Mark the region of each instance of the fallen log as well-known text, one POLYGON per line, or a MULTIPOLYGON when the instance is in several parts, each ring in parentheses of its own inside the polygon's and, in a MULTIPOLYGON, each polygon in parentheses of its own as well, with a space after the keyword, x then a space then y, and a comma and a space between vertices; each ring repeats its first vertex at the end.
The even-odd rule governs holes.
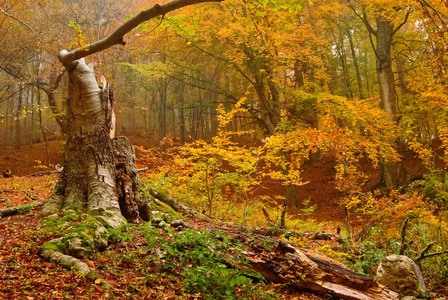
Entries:
POLYGON ((0 218, 7 216, 28 212, 40 206, 40 204, 38 203, 34 203, 32 204, 27 204, 15 207, 11 207, 0 209, 0 218))
POLYGON ((188 210, 189 209, 185 206, 181 204, 171 197, 161 192, 155 190, 147 186, 146 187, 147 189, 150 195, 151 195, 155 198, 163 202, 171 207, 177 212, 184 211, 188 210))
MULTIPOLYGON (((340 263, 312 250, 299 248, 283 241, 278 241, 273 252, 266 249, 266 240, 261 244, 254 240, 249 241, 251 251, 243 251, 242 253, 247 260, 247 264, 238 264, 232 259, 229 263, 234 267, 247 271, 252 271, 262 275, 267 280, 277 283, 285 283, 310 291, 332 296, 339 299, 356 300, 399 300, 398 294, 377 283, 373 278, 356 273, 347 268, 340 263)), ((237 239, 251 239, 251 238, 240 235, 237 239)))
POLYGON ((34 177, 48 175, 62 172, 59 170, 50 170, 48 171, 42 171, 30 174, 23 176, 24 177, 34 177))
POLYGON ((192 215, 195 216, 199 216, 204 217, 207 219, 211 219, 211 217, 204 214, 188 207, 179 202, 178 201, 162 192, 157 191, 147 186, 146 187, 146 188, 150 195, 154 197, 156 199, 168 205, 174 210, 177 212, 187 213, 192 215))

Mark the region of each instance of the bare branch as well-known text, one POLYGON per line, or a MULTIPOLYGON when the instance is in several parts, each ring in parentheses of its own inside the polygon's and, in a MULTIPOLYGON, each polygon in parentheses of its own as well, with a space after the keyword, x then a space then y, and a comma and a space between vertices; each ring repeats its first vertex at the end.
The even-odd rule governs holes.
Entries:
POLYGON ((423 259, 429 258, 431 257, 443 255, 448 254, 448 250, 443 251, 437 252, 436 252, 428 254, 425 254, 425 255, 418 258, 418 260, 416 260, 416 262, 421 261, 423 259))
POLYGON ((436 243, 432 242, 430 243, 422 250, 420 254, 420 255, 413 261, 418 262, 425 258, 426 254, 432 247, 432 246, 436 243))
POLYGON ((208 2, 220 2, 223 0, 175 0, 162 5, 156 4, 150 8, 142 11, 121 25, 107 37, 84 47, 79 48, 69 52, 62 50, 59 54, 59 59, 67 68, 73 62, 79 59, 104 50, 118 44, 125 45, 124 36, 142 23, 158 16, 162 16, 172 11, 186 6, 208 2))
POLYGON ((1 7, 0 6, 0 11, 5 15, 17 21, 29 29, 33 34, 37 36, 34 30, 25 22, 18 18, 7 12, 1 7))

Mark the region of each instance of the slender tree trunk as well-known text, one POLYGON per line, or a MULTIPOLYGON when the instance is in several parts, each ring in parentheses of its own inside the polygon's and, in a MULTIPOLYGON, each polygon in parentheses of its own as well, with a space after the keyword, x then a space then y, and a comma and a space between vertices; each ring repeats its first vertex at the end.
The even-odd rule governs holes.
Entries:
POLYGON ((304 65, 298 60, 295 60, 294 65, 294 85, 295 89, 298 89, 304 86, 305 82, 304 81, 304 75, 303 66, 300 65, 304 65))
POLYGON ((339 25, 339 37, 338 35, 339 42, 336 37, 334 37, 337 44, 339 44, 339 50, 338 50, 342 68, 343 74, 344 83, 346 91, 345 93, 347 98, 351 99, 352 97, 353 99, 353 94, 351 90, 351 85, 350 78, 348 70, 347 60, 344 45, 344 37, 342 31, 341 25, 339 25))
POLYGON ((365 98, 363 90, 362 83, 361 75, 358 62, 358 58, 357 58, 355 49, 352 36, 350 29, 348 29, 347 32, 347 34, 350 46, 351 53, 355 70, 357 79, 358 91, 360 99, 364 99, 365 98))
POLYGON ((31 111, 31 131, 30 129, 31 134, 30 139, 30 143, 31 147, 33 146, 34 142, 34 137, 35 125, 34 121, 35 117, 35 105, 34 92, 33 90, 29 90, 29 95, 31 111))
POLYGON ((159 81, 158 85, 159 97, 159 110, 158 114, 159 118, 159 139, 162 140, 166 135, 166 117, 167 87, 167 83, 165 78, 160 78, 159 81))
POLYGON ((180 107, 179 111, 180 117, 180 141, 183 146, 185 144, 186 132, 185 113, 185 94, 184 96, 185 90, 185 85, 184 83, 180 83, 179 90, 179 97, 180 107))
POLYGON ((57 89, 60 83, 65 72, 56 73, 57 71, 55 67, 50 74, 50 80, 48 89, 43 89, 46 94, 48 98, 49 106, 53 114, 56 121, 60 127, 63 134, 65 134, 66 130, 66 121, 64 111, 64 109, 58 106, 56 101, 57 89))
MULTIPOLYGON (((267 82, 267 88, 263 76, 258 73, 260 67, 251 65, 253 69, 258 70, 254 73, 255 83, 254 87, 257 93, 260 105, 262 110, 261 115, 262 124, 263 124, 269 135, 275 135, 276 128, 280 121, 280 94, 276 85, 272 80, 268 79, 267 82), (267 97, 266 89, 269 88, 269 92, 267 97)), ((282 184, 282 188, 286 201, 286 205, 294 208, 298 206, 300 199, 297 192, 296 187, 290 184, 282 184)), ((278 153, 285 158, 283 159, 290 160, 288 153, 278 153)), ((280 170, 283 174, 288 175, 289 170, 285 169, 280 170)), ((263 67, 270 72, 269 68, 265 66, 261 66, 263 67)))
POLYGON ((43 111, 41 103, 41 97, 39 87, 37 87, 37 100, 38 110, 39 126, 42 136, 44 143, 45 141, 46 157, 46 164, 49 165, 50 163, 49 147, 48 142, 47 136, 43 123, 43 111))
POLYGON ((15 120, 15 147, 16 149, 20 149, 21 145, 22 134, 21 133, 22 126, 21 122, 22 118, 22 114, 23 96, 23 86, 20 86, 19 96, 18 100, 16 113, 15 120))

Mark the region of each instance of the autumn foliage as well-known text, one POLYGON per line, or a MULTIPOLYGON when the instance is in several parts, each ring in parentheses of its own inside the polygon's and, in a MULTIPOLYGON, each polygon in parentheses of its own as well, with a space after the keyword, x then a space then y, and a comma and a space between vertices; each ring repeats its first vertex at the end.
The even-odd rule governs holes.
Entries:
MULTIPOLYGON (((323 245, 319 250, 339 259, 356 270, 371 275, 380 259, 391 253, 405 254, 418 261, 431 289, 441 289, 448 284, 447 232, 448 186, 448 75, 447 66, 448 6, 442 1, 426 0, 389 1, 383 0, 319 1, 227 0, 221 3, 195 5, 145 22, 126 36, 126 46, 113 48, 86 59, 97 77, 105 76, 112 86, 118 134, 135 136, 139 167, 149 167, 141 176, 148 186, 171 197, 213 220, 255 227, 269 227, 287 240, 286 230, 307 231, 329 231, 342 237, 344 244, 323 245), (331 161, 330 179, 320 189, 329 191, 328 210, 339 209, 343 217, 325 221, 313 214, 318 202, 308 185, 315 179, 306 175, 323 161, 331 161), (379 184, 388 164, 406 166, 406 183, 385 187, 379 184), (384 66, 390 67, 392 78, 386 85, 381 77, 384 66), (382 26, 391 31, 381 36, 382 26)), ((0 53, 0 147, 12 150, 59 138, 65 131, 66 76, 57 61, 58 50, 83 47, 105 36, 140 9, 154 5, 155 1, 38 1, 10 1, 0 4, 0 40, 3 46, 0 53)), ((53 170, 55 162, 48 146, 38 164, 42 170, 53 170)), ((295 236, 289 240, 306 246, 309 239, 295 236)))

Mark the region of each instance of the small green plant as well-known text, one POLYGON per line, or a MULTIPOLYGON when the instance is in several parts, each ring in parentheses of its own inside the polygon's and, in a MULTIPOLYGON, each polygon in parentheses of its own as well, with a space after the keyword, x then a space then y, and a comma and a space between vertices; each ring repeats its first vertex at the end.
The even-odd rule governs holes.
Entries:
POLYGON ((184 293, 200 293, 202 299, 247 299, 247 296, 256 294, 257 299, 269 299, 270 293, 257 288, 257 285, 251 279, 262 280, 261 275, 228 267, 227 258, 233 256, 240 266, 246 263, 236 249, 231 255, 226 255, 228 249, 233 248, 234 250, 238 244, 231 241, 223 234, 219 231, 203 232, 191 230, 187 230, 174 235, 173 231, 167 233, 173 237, 172 239, 154 238, 153 230, 148 227, 146 236, 151 237, 148 248, 153 249, 158 245, 163 251, 153 259, 160 259, 163 264, 159 264, 159 268, 166 270, 181 269, 181 274, 185 277, 182 284, 184 293))
POLYGON ((448 173, 444 170, 439 170, 435 169, 423 175, 423 179, 413 182, 410 186, 410 188, 420 190, 426 198, 427 201, 434 203, 444 209, 448 208, 448 173))
MULTIPOLYGON (((183 290, 189 293, 201 292, 204 296, 205 299, 241 299, 241 295, 237 295, 235 291, 235 287, 240 287, 245 295, 250 294, 251 290, 252 280, 246 276, 241 271, 229 268, 223 264, 215 262, 213 266, 199 266, 192 268, 187 268, 182 274, 187 278, 184 282, 183 290)), ((247 299, 245 296, 243 299, 247 299)))

